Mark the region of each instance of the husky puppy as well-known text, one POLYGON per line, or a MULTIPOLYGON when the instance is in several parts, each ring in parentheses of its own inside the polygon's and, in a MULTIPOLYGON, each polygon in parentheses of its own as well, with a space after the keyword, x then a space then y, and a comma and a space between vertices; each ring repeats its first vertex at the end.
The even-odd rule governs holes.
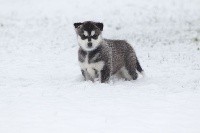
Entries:
POLYGON ((81 69, 82 75, 83 75, 85 80, 89 80, 93 81, 97 78, 101 83, 108 82, 110 77, 115 74, 117 73, 121 73, 124 78, 128 80, 134 79, 133 80, 137 79, 138 75, 136 71, 136 70, 141 73, 143 73, 143 71, 137 58, 134 50, 131 45, 124 40, 115 40, 103 39, 102 36, 103 27, 103 23, 88 21, 81 23, 74 23, 75 30, 77 35, 78 43, 80 47, 78 53, 78 58, 81 69))

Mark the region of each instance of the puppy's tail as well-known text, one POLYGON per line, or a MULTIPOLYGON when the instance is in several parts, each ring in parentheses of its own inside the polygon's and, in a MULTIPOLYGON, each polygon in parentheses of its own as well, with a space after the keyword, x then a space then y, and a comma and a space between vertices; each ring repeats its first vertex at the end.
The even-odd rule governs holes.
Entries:
POLYGON ((144 77, 145 77, 145 75, 144 71, 141 66, 137 58, 136 60, 136 68, 139 73, 144 77))

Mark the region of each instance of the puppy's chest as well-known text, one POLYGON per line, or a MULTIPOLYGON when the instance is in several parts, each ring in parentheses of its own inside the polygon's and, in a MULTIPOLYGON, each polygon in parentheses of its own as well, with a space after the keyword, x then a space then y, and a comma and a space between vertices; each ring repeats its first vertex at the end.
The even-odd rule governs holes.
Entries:
POLYGON ((88 71, 88 73, 93 74, 94 71, 101 71, 103 68, 105 64, 105 63, 102 59, 100 53, 90 53, 88 52, 84 54, 80 54, 79 57, 79 62, 81 69, 88 71))

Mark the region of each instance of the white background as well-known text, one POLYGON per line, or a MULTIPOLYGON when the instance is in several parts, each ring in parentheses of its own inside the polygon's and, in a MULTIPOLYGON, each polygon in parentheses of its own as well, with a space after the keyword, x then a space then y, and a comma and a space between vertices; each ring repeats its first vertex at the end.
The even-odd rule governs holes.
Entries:
POLYGON ((200 0, 195 0, 97 0, 19 0, 0 0, 0 133, 200 133, 200 0), (103 37, 111 39, 126 39, 135 49, 141 64, 146 73, 147 77, 139 79, 135 81, 125 81, 121 79, 113 78, 110 84, 104 84, 88 82, 83 81, 78 63, 77 56, 78 46, 73 25, 74 22, 81 22, 87 20, 99 21, 104 23, 104 28, 103 37))

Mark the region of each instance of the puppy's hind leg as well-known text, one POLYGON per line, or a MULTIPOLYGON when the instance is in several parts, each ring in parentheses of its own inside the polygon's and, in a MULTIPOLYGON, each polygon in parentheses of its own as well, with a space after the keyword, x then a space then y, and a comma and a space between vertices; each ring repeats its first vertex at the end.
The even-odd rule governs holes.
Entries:
POLYGON ((132 79, 135 80, 137 79, 138 75, 136 71, 136 61, 137 61, 135 56, 131 53, 132 54, 129 54, 125 60, 125 67, 132 79))

